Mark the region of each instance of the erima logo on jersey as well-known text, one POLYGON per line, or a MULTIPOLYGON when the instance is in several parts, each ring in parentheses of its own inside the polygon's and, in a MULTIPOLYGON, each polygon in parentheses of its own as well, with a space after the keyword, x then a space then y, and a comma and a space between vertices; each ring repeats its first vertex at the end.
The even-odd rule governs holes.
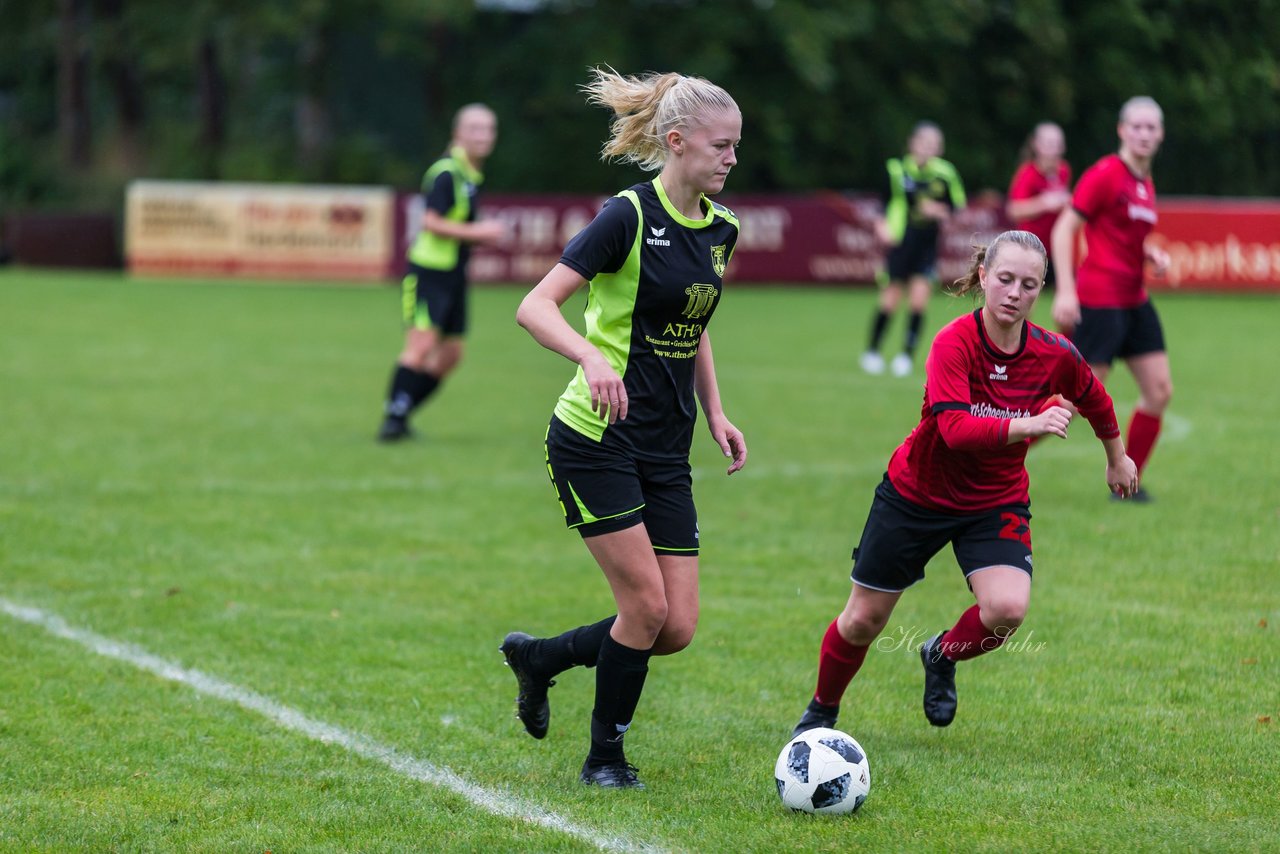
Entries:
POLYGON ((667 227, 659 228, 650 226, 650 230, 653 236, 645 239, 646 245, 657 246, 670 246, 672 242, 668 239, 662 239, 667 227))
POLYGON ((1007 370, 1007 366, 993 365, 994 369, 994 372, 989 374, 989 380, 1008 381, 1007 370))

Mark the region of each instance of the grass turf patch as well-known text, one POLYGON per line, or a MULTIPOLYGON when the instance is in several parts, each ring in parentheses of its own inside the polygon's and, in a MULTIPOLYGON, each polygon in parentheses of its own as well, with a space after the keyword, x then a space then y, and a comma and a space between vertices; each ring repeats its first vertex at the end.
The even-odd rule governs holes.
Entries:
MULTIPOLYGON (((0 371, 6 419, 0 451, 0 595, 213 675, 545 807, 602 833, 687 850, 1005 849, 1263 849, 1275 846, 1272 785, 1280 712, 1275 571, 1280 561, 1280 497, 1269 462, 1280 401, 1267 391, 1280 348, 1270 336, 1269 297, 1157 296, 1173 363, 1175 402, 1145 480, 1157 503, 1130 507, 1106 501, 1103 453, 1083 422, 1030 456, 1037 572, 1030 617, 1011 648, 960 667, 960 716, 943 732, 923 721, 915 644, 950 624, 972 600, 946 551, 904 599, 848 696, 840 723, 868 749, 874 782, 868 804, 850 821, 791 816, 778 804, 769 771, 813 687, 818 639, 847 596, 849 555, 890 452, 918 420, 923 369, 902 381, 857 371, 872 295, 864 291, 730 288, 711 328, 725 409, 750 443, 749 466, 733 478, 701 425, 692 457, 702 534, 702 623, 692 648, 654 663, 628 750, 650 788, 646 793, 601 793, 576 784, 591 703, 592 671, 570 671, 552 691, 552 735, 534 743, 512 718, 514 684, 495 647, 509 629, 554 632, 611 614, 608 589, 576 536, 565 531, 542 462, 542 433, 572 366, 535 345, 512 321, 520 288, 476 288, 466 362, 416 420, 421 439, 389 448, 372 441, 399 337, 397 291, 168 281, 14 270, 0 274, 0 371)), ((15 850, 587 850, 583 841, 482 812, 457 796, 274 727, 270 722, 0 616, 0 846, 15 850)), ((1123 422, 1136 393, 1121 369, 1109 383, 1123 422)), ((929 313, 931 330, 971 305, 939 297, 929 313)))

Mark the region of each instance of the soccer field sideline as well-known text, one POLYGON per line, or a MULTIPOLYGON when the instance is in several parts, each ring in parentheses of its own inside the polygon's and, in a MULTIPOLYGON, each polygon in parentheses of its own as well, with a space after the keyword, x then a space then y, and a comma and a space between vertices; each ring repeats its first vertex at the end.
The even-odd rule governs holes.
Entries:
POLYGON ((68 624, 62 617, 37 608, 21 605, 0 596, 0 610, 13 619, 43 629, 54 636, 73 642, 95 654, 125 663, 159 678, 184 685, 201 694, 222 700, 263 716, 284 729, 321 743, 334 745, 369 760, 378 762, 406 778, 452 791, 476 807, 499 816, 536 824, 581 840, 602 851, 663 853, 663 847, 608 835, 568 819, 509 792, 490 789, 426 759, 412 756, 365 736, 319 720, 257 692, 163 658, 144 650, 68 624))

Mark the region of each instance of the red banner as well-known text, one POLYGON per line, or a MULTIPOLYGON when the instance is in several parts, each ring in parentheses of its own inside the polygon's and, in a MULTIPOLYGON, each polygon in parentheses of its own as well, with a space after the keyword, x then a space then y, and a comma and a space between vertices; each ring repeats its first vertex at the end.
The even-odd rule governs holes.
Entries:
MULTIPOLYGON (((840 285, 872 283, 884 257, 875 243, 871 225, 880 203, 874 196, 828 193, 801 195, 725 195, 719 198, 739 216, 743 228, 726 277, 742 282, 797 282, 840 285)), ((1148 282, 1152 288, 1280 290, 1280 202, 1175 198, 1160 201, 1158 223, 1151 240, 1170 253, 1172 261, 1168 276, 1148 282)), ((536 282, 556 263, 566 242, 591 220, 607 196, 486 194, 482 201, 483 215, 507 222, 511 238, 500 248, 475 250, 470 270, 474 282, 536 282)), ((967 270, 973 246, 1009 227, 1000 193, 981 193, 943 229, 937 274, 944 283, 959 277, 967 270)), ((397 255, 401 258, 421 219, 422 201, 418 194, 403 195, 397 255)))
MULTIPOLYGON (((874 239, 871 225, 880 202, 873 196, 831 193, 808 195, 729 195, 717 198, 736 212, 743 226, 727 277, 736 281, 864 284, 873 281, 883 256, 874 239)), ((486 194, 482 201, 483 216, 507 223, 510 239, 500 248, 478 248, 473 252, 470 271, 473 282, 536 282, 555 265, 566 242, 591 220, 607 197, 486 194)), ((939 275, 944 281, 956 278, 966 272, 974 241, 987 241, 1004 227, 1001 198, 993 196, 978 198, 945 228, 939 258, 939 275)), ((401 250, 408 246, 421 219, 422 199, 415 193, 402 198, 403 224, 399 237, 401 250)))
POLYGON ((1148 288, 1280 290, 1280 203, 1273 201, 1225 200, 1201 198, 1180 198, 1159 202, 1159 218, 1149 242, 1168 251, 1171 260, 1168 273, 1162 278, 1148 277, 1148 288))

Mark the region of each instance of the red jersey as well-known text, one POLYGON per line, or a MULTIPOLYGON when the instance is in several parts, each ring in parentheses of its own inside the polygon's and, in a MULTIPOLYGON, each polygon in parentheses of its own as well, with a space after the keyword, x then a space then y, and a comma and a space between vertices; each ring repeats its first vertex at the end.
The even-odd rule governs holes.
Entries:
MULTIPOLYGON (((1031 160, 1022 164, 1013 177, 1008 194, 1009 200, 1021 200, 1032 199, 1047 191, 1054 190, 1066 190, 1070 188, 1072 173, 1070 165, 1064 161, 1060 161, 1055 173, 1045 176, 1031 160)), ((1046 212, 1037 217, 1016 223, 1018 228, 1035 234, 1042 242, 1047 250, 1050 246, 1051 233, 1059 212, 1046 212)))
POLYGON ((901 495, 916 504, 945 513, 975 513, 1006 505, 1030 503, 1025 459, 1031 440, 1008 444, 1009 419, 1038 415, 1054 393, 1073 401, 1102 440, 1120 436, 1111 398, 1073 345, 1065 338, 1026 321, 1017 352, 1000 352, 987 337, 979 310, 950 322, 935 336, 926 361, 926 383, 920 423, 895 451, 888 466, 889 479, 901 495))
POLYGON ((1073 195, 1072 206, 1086 221, 1084 228, 1087 254, 1076 274, 1079 304, 1093 308, 1132 308, 1142 305, 1148 298, 1143 282, 1144 242, 1157 221, 1155 188, 1150 178, 1136 178, 1119 156, 1113 154, 1102 158, 1082 175, 1073 195))

